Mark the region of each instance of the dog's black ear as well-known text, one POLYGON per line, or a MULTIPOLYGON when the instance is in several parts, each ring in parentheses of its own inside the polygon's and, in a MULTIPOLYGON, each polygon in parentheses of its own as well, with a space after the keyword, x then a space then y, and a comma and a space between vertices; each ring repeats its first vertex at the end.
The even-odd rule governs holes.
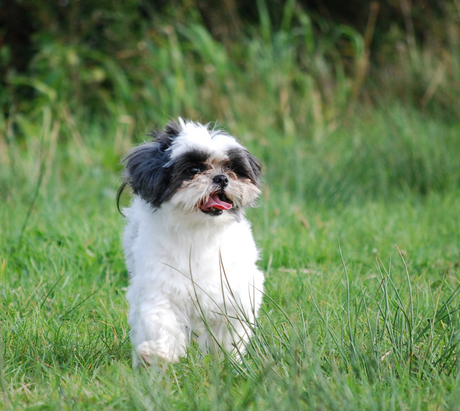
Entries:
POLYGON ((161 206, 162 202, 170 196, 170 177, 169 168, 167 165, 170 159, 170 154, 168 150, 174 140, 180 133, 181 129, 179 124, 175 122, 170 122, 165 127, 164 132, 153 132, 148 135, 153 137, 153 141, 141 145, 133 149, 123 158, 122 163, 126 164, 122 176, 124 181, 120 187, 117 194, 117 207, 120 212, 120 198, 126 186, 130 186, 135 194, 140 196, 146 201, 156 208, 161 206))
POLYGON ((245 178, 250 179, 252 183, 258 187, 260 187, 261 169, 261 164, 259 160, 245 149, 243 147, 238 149, 233 149, 228 151, 228 156, 232 165, 232 170, 241 178, 245 178))
POLYGON ((160 207, 164 193, 168 190, 169 180, 168 174, 165 171, 165 166, 169 160, 169 154, 160 142, 155 141, 140 145, 134 149, 125 157, 123 161, 126 165, 123 174, 125 185, 129 185, 132 189, 134 194, 141 196, 144 200, 150 203, 155 207, 160 207))
POLYGON ((247 158, 249 163, 252 170, 252 177, 251 179, 256 186, 260 188, 261 170, 261 164, 259 160, 254 156, 247 151, 246 152, 247 158))

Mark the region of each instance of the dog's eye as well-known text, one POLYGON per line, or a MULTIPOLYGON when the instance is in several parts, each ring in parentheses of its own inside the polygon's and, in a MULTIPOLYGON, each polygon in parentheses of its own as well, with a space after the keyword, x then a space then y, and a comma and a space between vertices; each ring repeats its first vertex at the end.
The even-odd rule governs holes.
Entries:
POLYGON ((222 168, 223 168, 223 171, 229 171, 231 168, 231 164, 229 163, 225 164, 224 164, 222 168))
POLYGON ((200 169, 196 167, 191 167, 186 170, 189 175, 194 175, 200 172, 200 169))

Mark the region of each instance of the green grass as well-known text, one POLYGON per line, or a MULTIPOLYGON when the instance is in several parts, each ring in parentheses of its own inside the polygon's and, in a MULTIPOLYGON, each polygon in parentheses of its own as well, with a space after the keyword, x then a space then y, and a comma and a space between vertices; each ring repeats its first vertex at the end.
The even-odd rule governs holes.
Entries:
POLYGON ((314 21, 292 1, 286 1, 279 29, 272 24, 264 1, 258 2, 260 22, 224 46, 211 36, 196 14, 182 11, 184 24, 166 16, 155 19, 155 30, 137 24, 135 6, 127 16, 114 12, 107 36, 114 46, 103 52, 76 38, 74 42, 44 36, 34 39, 37 52, 25 75, 8 71, 1 99, 4 109, 0 118, 0 409, 63 409, 344 410, 458 410, 460 402, 459 350, 460 198, 460 128, 458 118, 459 49, 455 13, 445 19, 447 39, 444 45, 400 41, 383 68, 365 70, 369 58, 364 39, 350 28, 314 21), (115 197, 119 182, 120 157, 149 130, 178 115, 206 122, 216 119, 262 160, 265 182, 259 207, 248 212, 261 253, 260 267, 266 274, 266 296, 255 334, 242 365, 225 355, 201 359, 196 344, 190 347, 187 358, 164 369, 132 371, 125 295, 128 279, 121 248, 122 217, 116 212, 115 197), (124 30, 126 20, 133 23, 133 30, 124 30))
POLYGON ((287 134, 281 138, 270 124, 242 124, 231 130, 264 161, 265 188, 259 207, 247 213, 254 224, 255 237, 262 250, 260 266, 266 274, 266 298, 254 338, 242 365, 225 356, 200 358, 197 346, 191 346, 187 357, 163 370, 132 371, 125 292, 128 282, 120 242, 123 220, 115 208, 120 153, 131 145, 130 136, 116 124, 77 122, 80 137, 65 141, 59 137, 63 122, 46 108, 25 137, 7 129, 1 156, 0 258, 1 390, 0 409, 247 409, 410 410, 459 409, 459 327, 460 199, 457 192, 460 175, 458 126, 446 124, 396 104, 383 111, 360 111, 360 120, 344 123, 318 140, 287 134))

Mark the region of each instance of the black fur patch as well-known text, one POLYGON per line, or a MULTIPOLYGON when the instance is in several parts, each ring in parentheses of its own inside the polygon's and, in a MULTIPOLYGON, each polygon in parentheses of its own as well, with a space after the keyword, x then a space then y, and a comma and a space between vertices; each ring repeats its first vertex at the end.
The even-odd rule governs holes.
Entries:
POLYGON ((174 159, 173 163, 171 166, 171 183, 175 188, 174 192, 182 185, 183 181, 192 179, 196 173, 192 173, 188 170, 195 168, 200 172, 206 171, 207 167, 205 163, 209 156, 209 154, 204 151, 198 150, 194 150, 187 152, 178 157, 174 159))
POLYGON ((122 161, 126 164, 123 176, 125 180, 118 191, 117 198, 118 210, 120 197, 127 184, 132 188, 133 193, 140 196, 154 207, 159 208, 163 202, 168 201, 182 185, 183 181, 192 179, 194 174, 189 171, 195 167, 199 172, 206 170, 205 163, 209 155, 205 152, 198 150, 189 151, 171 161, 170 152, 166 150, 171 146, 174 139, 180 131, 179 126, 174 123, 169 123, 165 128, 165 132, 160 134, 151 134, 156 140, 141 145, 132 150, 122 161))
POLYGON ((153 141, 141 145, 135 148, 123 158, 122 163, 125 163, 125 169, 123 173, 123 177, 124 181, 117 192, 117 207, 120 213, 120 198, 126 186, 130 186, 135 194, 139 195, 155 207, 159 207, 168 196, 173 196, 170 192, 169 185, 170 176, 164 166, 170 159, 170 154, 167 150, 171 145, 173 141, 180 133, 181 129, 179 124, 175 122, 170 122, 165 126, 164 131, 155 131, 149 134, 153 139, 153 141))
POLYGON ((164 199, 168 195, 169 185, 169 176, 164 166, 168 162, 170 157, 170 153, 166 151, 159 142, 152 142, 138 146, 125 157, 126 167, 124 172, 125 184, 128 184, 132 189, 134 194, 140 195, 142 198, 156 207, 160 206, 164 199))
POLYGON ((227 154, 231 163, 231 168, 236 175, 240 178, 246 178, 250 180, 256 187, 260 188, 261 165, 258 159, 243 148, 236 148, 228 151, 227 154))

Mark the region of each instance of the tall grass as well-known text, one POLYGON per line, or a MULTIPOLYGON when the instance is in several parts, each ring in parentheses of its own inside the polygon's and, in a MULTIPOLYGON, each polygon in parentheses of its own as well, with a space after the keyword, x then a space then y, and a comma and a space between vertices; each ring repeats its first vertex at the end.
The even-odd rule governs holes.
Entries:
POLYGON ((235 40, 224 45, 213 38, 196 13, 190 10, 182 11, 181 19, 152 15, 152 23, 136 24, 135 6, 127 15, 111 13, 108 43, 112 42, 118 46, 106 52, 95 49, 86 39, 37 37, 36 44, 39 49, 25 74, 8 73, 6 81, 11 103, 9 117, 21 130, 38 117, 43 106, 50 105, 67 126, 60 131, 68 136, 76 133, 71 124, 101 116, 122 123, 131 135, 136 130, 163 124, 168 117, 180 115, 196 118, 217 119, 229 125, 267 122, 281 135, 320 139, 341 125, 346 117, 355 115, 354 108, 359 101, 374 106, 397 97, 409 105, 421 108, 428 114, 458 119, 455 108, 459 91, 459 32, 454 4, 447 12, 443 21, 445 34, 442 45, 437 35, 420 45, 410 32, 406 35, 395 28, 387 36, 392 39, 377 56, 370 55, 377 8, 372 8, 364 38, 350 27, 333 25, 318 19, 313 20, 294 0, 285 2, 279 24, 272 23, 266 2, 258 1, 259 24, 242 31, 235 40), (130 31, 121 27, 129 21, 134 28, 130 31), (378 65, 370 64, 378 58, 378 65), (269 117, 259 114, 270 112, 269 117))
MULTIPOLYGON (((90 48, 86 43, 66 44, 58 39, 39 42, 41 47, 32 64, 30 76, 11 74, 7 79, 12 102, 8 113, 0 119, 2 162, 9 163, 8 151, 24 149, 37 153, 43 127, 53 131, 45 144, 52 155, 58 144, 73 140, 83 154, 89 142, 87 136, 96 132, 104 137, 106 163, 113 168, 126 150, 147 131, 178 115, 204 121, 216 120, 236 134, 251 148, 255 148, 266 162, 272 164, 266 172, 276 174, 298 198, 307 198, 334 204, 368 196, 386 198, 399 191, 425 194, 432 190, 440 192, 459 185, 457 124, 449 121, 456 117, 455 103, 458 99, 458 26, 445 22, 450 31, 440 56, 434 44, 419 47, 414 39, 402 39, 390 65, 386 65, 377 73, 371 70, 368 74, 370 34, 365 39, 348 27, 331 27, 314 20, 293 1, 286 2, 279 27, 273 24, 264 1, 258 1, 259 25, 240 37, 238 41, 225 46, 214 39, 193 12, 185 23, 170 22, 166 19, 155 22, 155 28, 141 27, 126 36, 126 48, 115 55, 108 55, 90 48), (272 153, 279 150, 297 167, 278 169, 272 153), (34 90, 35 98, 18 100, 16 94, 28 89, 34 90), (380 132, 367 135, 367 128, 378 128, 380 132), (346 61, 338 50, 346 45, 346 61), (438 117, 447 122, 438 129, 438 117), (395 94, 402 99, 395 102, 395 94)), ((51 167, 45 165, 47 180, 51 167)))

